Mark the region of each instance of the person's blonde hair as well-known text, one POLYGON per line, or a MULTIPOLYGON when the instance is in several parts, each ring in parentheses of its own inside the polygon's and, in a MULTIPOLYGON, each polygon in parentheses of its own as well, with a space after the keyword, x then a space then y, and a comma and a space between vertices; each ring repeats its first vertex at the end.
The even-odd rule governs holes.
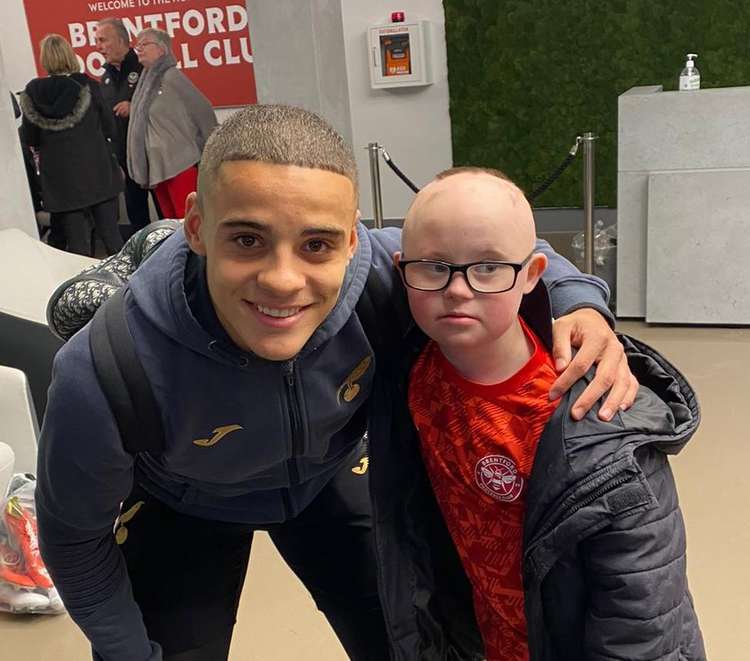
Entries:
POLYGON ((70 43, 64 39, 61 35, 53 33, 45 36, 40 43, 40 61, 42 66, 49 75, 71 74, 80 72, 80 66, 70 43))

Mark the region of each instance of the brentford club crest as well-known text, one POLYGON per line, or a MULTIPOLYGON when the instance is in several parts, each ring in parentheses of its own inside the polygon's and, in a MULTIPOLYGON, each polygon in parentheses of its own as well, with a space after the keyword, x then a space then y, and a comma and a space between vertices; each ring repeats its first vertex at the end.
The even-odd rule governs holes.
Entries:
POLYGON ((510 459, 501 455, 489 455, 477 462, 475 469, 475 479, 480 489, 495 499, 502 502, 511 502, 516 500, 522 492, 524 481, 519 474, 515 463, 510 459))

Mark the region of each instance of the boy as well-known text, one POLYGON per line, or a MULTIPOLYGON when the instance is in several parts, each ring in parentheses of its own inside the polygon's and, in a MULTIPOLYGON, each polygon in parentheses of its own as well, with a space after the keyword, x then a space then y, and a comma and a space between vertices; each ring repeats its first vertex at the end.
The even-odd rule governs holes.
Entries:
MULTIPOLYGON (((699 413, 693 392, 674 367, 645 346, 627 340, 633 373, 643 385, 632 409, 605 423, 592 414, 575 423, 568 414, 569 398, 551 402, 547 392, 556 377, 550 350, 551 316, 541 280, 548 258, 536 252, 533 216, 523 193, 499 171, 457 168, 444 172, 418 195, 407 216, 402 237, 403 252, 395 255, 415 321, 430 339, 410 372, 408 398, 426 473, 471 587, 476 618, 488 661, 539 659, 705 659, 701 636, 687 585, 685 566, 685 532, 674 483, 665 452, 677 452, 697 428, 699 413)), ((421 658, 452 658, 450 654, 430 651, 421 658)))

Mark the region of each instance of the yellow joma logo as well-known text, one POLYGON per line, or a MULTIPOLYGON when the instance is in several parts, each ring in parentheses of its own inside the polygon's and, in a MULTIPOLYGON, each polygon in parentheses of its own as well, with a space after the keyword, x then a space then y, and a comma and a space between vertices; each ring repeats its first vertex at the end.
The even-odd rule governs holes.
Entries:
POLYGON ((202 447, 210 447, 215 445, 229 434, 235 431, 243 429, 242 426, 234 424, 220 427, 214 429, 211 438, 194 440, 193 444, 202 447))
POLYGON ((359 464, 351 469, 352 472, 359 475, 363 475, 367 472, 369 465, 369 460, 368 456, 364 456, 366 457, 361 458, 359 464))
POLYGON ((355 368, 340 387, 337 396, 338 403, 341 404, 342 399, 348 403, 353 401, 361 391, 360 385, 356 382, 362 378, 369 368, 372 362, 372 357, 367 355, 355 368))
POLYGON ((121 514, 118 519, 115 534, 116 543, 120 545, 124 544, 128 537, 129 532, 125 524, 132 520, 133 518, 144 504, 144 501, 138 501, 126 512, 121 514))

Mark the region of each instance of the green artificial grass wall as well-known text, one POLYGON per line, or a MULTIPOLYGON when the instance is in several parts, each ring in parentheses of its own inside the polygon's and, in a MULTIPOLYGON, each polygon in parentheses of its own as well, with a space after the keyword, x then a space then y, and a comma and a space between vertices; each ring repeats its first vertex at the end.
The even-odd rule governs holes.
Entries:
MULTIPOLYGON (((696 52, 702 88, 750 85, 750 2, 742 0, 445 0, 453 152, 455 165, 482 165, 500 168, 529 193, 557 167, 578 135, 591 130, 600 137, 596 144, 596 205, 616 206, 617 145, 617 97, 632 86, 662 84, 665 90, 676 90, 687 52, 696 52)), ((537 206, 581 206, 582 152, 557 182, 537 200, 537 206)))

